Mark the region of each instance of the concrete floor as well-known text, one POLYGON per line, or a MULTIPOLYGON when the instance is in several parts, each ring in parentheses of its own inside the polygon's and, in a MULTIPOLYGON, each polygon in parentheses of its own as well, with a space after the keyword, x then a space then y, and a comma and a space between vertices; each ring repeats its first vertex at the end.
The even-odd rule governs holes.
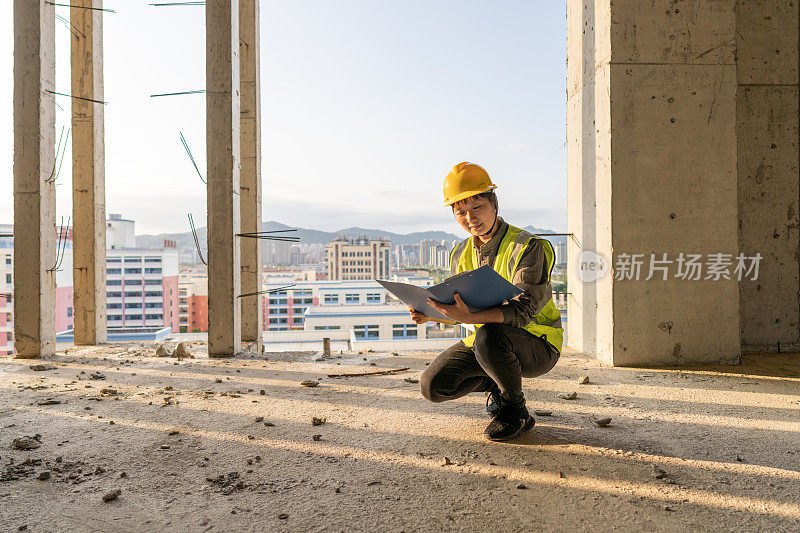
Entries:
POLYGON ((489 531, 567 530, 571 531, 800 530, 800 355, 767 355, 749 358, 743 367, 650 370, 601 367, 596 361, 568 351, 550 375, 524 382, 530 408, 552 411, 552 416, 538 416, 535 429, 514 443, 492 443, 484 439, 483 394, 442 405, 423 401, 414 380, 434 354, 344 354, 317 362, 313 353, 271 354, 209 361, 201 344, 189 347, 198 359, 153 359, 154 346, 129 344, 68 350, 47 361, 57 368, 36 372, 29 367, 42 361, 0 359, 0 529, 11 532, 26 524, 29 531, 489 531), (372 371, 404 367, 410 371, 389 375, 333 379, 327 373, 372 371), (14 438, 39 433, 41 447, 26 451, 11 448, 14 438), (592 417, 612 417, 610 427, 596 427, 592 417), (116 488, 122 491, 116 500, 104 503, 102 496, 116 488), (301 380, 319 380, 319 387, 302 388, 301 380), (578 392, 575 400, 560 399, 559 393, 578 392), (312 426, 312 417, 326 418, 324 425, 312 426), (51 471, 50 479, 38 480, 41 471, 51 471), (99 370, 106 379, 90 379, 99 370), (577 383, 586 374, 590 384, 577 383))

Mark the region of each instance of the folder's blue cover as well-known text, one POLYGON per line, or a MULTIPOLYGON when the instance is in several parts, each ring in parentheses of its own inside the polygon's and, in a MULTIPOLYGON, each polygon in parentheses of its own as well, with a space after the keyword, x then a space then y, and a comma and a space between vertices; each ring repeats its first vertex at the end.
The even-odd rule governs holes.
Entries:
POLYGON ((436 301, 447 304, 455 303, 454 294, 458 293, 470 310, 474 312, 495 307, 524 292, 501 276, 488 265, 484 265, 480 268, 455 275, 441 284, 426 288, 415 286, 409 284, 376 280, 383 286, 402 301, 428 318, 444 320, 450 320, 428 304, 426 299, 431 298, 436 301))

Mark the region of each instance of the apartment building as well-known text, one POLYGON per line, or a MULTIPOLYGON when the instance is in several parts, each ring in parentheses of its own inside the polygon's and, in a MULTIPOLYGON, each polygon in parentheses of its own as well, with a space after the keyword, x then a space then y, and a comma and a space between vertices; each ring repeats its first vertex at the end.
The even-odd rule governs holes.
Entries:
POLYGON ((343 235, 330 243, 326 248, 326 255, 328 279, 345 281, 360 280, 388 279, 390 275, 390 258, 391 242, 382 239, 372 240, 363 235, 353 240, 343 235))
POLYGON ((178 290, 179 332, 208 332, 208 281, 206 272, 187 271, 179 273, 178 290))
POLYGON ((12 300, 13 286, 13 240, 12 236, 13 230, 13 225, 1 224, 0 229, 0 356, 13 353, 13 304, 12 300))

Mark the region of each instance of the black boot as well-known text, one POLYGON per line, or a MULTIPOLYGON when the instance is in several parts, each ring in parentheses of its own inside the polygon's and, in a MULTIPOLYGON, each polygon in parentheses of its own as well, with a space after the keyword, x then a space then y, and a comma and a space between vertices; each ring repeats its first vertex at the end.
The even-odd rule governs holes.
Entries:
POLYGON ((516 438, 526 431, 530 430, 534 425, 534 420, 530 415, 526 407, 524 399, 515 403, 500 396, 500 401, 501 405, 499 411, 494 417, 487 427, 485 432, 490 440, 497 441, 506 441, 516 438))
POLYGON ((486 410, 489 416, 493 417, 500 411, 501 407, 501 392, 499 388, 495 383, 492 387, 488 392, 486 404, 486 410))

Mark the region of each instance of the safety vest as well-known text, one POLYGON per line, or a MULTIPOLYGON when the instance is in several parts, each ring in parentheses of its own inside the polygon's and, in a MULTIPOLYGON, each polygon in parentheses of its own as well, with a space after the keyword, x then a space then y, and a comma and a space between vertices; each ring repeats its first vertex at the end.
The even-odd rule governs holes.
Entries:
MULTIPOLYGON (((544 250, 547 263, 547 278, 546 283, 550 284, 550 277, 555 261, 554 249, 549 241, 535 236, 517 227, 508 224, 508 228, 499 246, 493 268, 497 272, 508 281, 512 283, 513 276, 525 251, 535 240, 540 242, 544 250)), ((556 306, 551 296, 549 300, 541 311, 533 317, 532 321, 522 328, 538 337, 542 337, 560 352, 562 348, 563 334, 560 311, 556 306)), ((454 274, 477 269, 477 255, 473 243, 473 238, 469 237, 452 250, 450 259, 452 265, 457 265, 454 274)), ((462 340, 469 347, 473 346, 476 334, 474 333, 462 340)), ((476 332, 482 324, 475 324, 476 332)))

